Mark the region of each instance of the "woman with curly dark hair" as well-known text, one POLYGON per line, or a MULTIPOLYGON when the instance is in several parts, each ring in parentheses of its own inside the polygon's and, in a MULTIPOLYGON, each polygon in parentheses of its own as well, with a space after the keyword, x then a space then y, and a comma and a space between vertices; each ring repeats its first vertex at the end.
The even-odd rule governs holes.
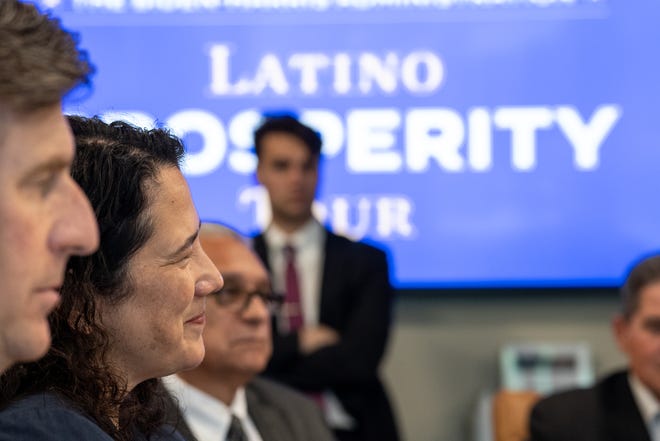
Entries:
POLYGON ((142 130, 121 122, 106 124, 98 119, 69 117, 76 141, 77 154, 72 167, 72 175, 89 198, 98 220, 101 238, 100 249, 91 256, 71 258, 61 290, 61 304, 50 318, 53 339, 52 348, 41 361, 16 365, 0 378, 0 440, 180 440, 178 433, 164 424, 164 404, 166 396, 158 377, 198 366, 204 355, 202 332, 205 322, 205 296, 222 288, 222 278, 202 249, 198 237, 200 222, 187 185, 179 167, 183 154, 182 142, 161 129, 142 130))

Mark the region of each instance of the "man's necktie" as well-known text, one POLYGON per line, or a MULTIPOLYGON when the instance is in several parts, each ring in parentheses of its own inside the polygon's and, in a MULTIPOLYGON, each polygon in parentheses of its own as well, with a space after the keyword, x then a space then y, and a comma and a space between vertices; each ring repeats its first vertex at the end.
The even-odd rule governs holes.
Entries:
MULTIPOLYGON (((288 320, 289 332, 294 332, 300 328, 303 324, 302 303, 301 305, 299 283, 297 272, 295 265, 295 249, 290 245, 285 245, 284 250, 286 265, 286 285, 285 308, 286 314, 285 316, 288 320)), ((307 395, 314 400, 321 409, 324 409, 324 400, 321 392, 316 393, 308 391, 307 395)))
POLYGON ((244 431, 241 423, 239 419, 236 415, 232 414, 230 426, 226 436, 225 441, 248 441, 247 436, 244 431))
POLYGON ((301 305, 299 281, 295 264, 295 249, 290 245, 285 245, 284 251, 286 266, 285 281, 286 279, 286 290, 284 306, 285 318, 288 323, 288 332, 294 332, 303 325, 302 305, 301 305))

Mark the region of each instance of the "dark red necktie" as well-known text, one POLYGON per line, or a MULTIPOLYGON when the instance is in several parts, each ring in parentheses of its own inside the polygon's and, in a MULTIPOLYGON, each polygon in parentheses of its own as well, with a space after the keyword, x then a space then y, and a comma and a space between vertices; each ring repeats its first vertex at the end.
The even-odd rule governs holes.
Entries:
MULTIPOLYGON (((286 288, 285 305, 286 317, 288 320, 288 332, 294 332, 301 328, 303 324, 302 303, 301 305, 299 282, 295 262, 295 249, 290 245, 285 245, 284 250, 286 265, 286 288)), ((324 401, 322 393, 309 392, 307 395, 314 400, 321 409, 324 409, 324 401)))
POLYGON ((286 265, 286 286, 285 305, 286 317, 288 320, 288 332, 296 332, 303 324, 302 306, 301 302, 299 282, 295 262, 295 249, 290 245, 285 245, 284 250, 286 265))

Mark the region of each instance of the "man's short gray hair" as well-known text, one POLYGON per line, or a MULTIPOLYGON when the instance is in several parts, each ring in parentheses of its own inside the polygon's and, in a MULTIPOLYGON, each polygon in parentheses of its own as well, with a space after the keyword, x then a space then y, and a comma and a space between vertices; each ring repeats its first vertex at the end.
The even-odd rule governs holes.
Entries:
POLYGON ((251 240, 247 237, 238 232, 237 230, 227 225, 219 223, 213 222, 202 222, 200 229, 200 238, 207 237, 230 237, 235 239, 241 242, 247 246, 251 248, 251 240))

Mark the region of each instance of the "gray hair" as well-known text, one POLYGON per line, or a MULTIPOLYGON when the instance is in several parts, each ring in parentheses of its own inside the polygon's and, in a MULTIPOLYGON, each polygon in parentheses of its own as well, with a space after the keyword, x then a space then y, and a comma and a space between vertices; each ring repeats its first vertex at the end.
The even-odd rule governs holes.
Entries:
POLYGON ((199 233, 200 239, 204 237, 210 238, 215 237, 230 237, 239 241, 249 247, 251 247, 251 239, 243 235, 233 228, 224 224, 212 222, 202 222, 199 233))

